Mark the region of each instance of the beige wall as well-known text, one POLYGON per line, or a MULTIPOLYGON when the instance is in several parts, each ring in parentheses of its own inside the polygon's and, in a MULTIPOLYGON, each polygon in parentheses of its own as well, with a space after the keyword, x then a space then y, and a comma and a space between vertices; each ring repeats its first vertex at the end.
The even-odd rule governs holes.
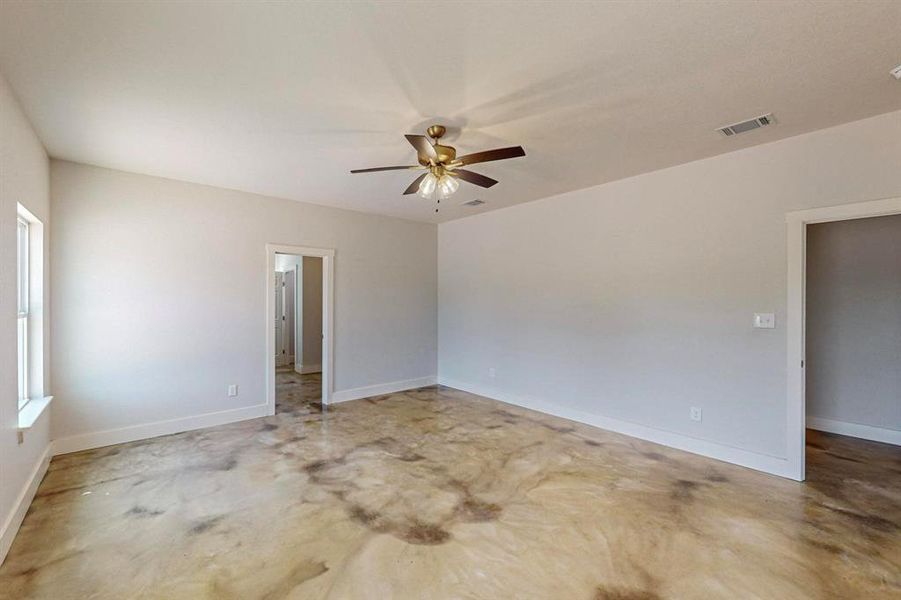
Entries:
POLYGON ((627 432, 724 459, 776 471, 785 461, 787 447, 786 352, 786 211, 901 196, 901 112, 896 112, 514 207, 439 225, 439 380, 499 398, 627 432), (772 330, 751 329, 754 312, 775 312, 777 327, 772 330), (692 405, 704 409, 701 423, 689 419, 692 405))
POLYGON ((265 303, 268 278, 265 244, 273 243, 335 249, 335 392, 435 375, 437 335, 436 226, 65 162, 52 160, 53 269, 54 335, 52 343, 58 404, 54 419, 54 437, 63 437, 258 406, 265 403, 266 333, 265 303), (239 384, 239 396, 227 397, 227 385, 239 384))
POLYGON ((322 309, 323 287, 322 289, 323 262, 321 258, 311 257, 303 257, 302 266, 302 363, 304 368, 311 368, 322 364, 322 309))
POLYGON ((808 227, 807 248, 807 320, 806 339, 807 413, 812 417, 901 431, 901 215, 883 217, 816 224, 808 227))
MULTIPOLYGON (((16 297, 16 203, 20 203, 44 223, 45 295, 49 284, 48 246, 50 234, 49 185, 47 155, 4 78, 0 75, 0 315, 4 315, 0 322, 0 528, 0 562, 5 555, 19 524, 15 513, 19 498, 49 445, 50 410, 46 410, 32 428, 26 432, 22 444, 17 441, 17 370, 16 297)), ((49 348, 49 304, 45 301, 43 309, 43 348, 49 348)), ((50 393, 49 355, 44 357, 44 392, 50 393)))

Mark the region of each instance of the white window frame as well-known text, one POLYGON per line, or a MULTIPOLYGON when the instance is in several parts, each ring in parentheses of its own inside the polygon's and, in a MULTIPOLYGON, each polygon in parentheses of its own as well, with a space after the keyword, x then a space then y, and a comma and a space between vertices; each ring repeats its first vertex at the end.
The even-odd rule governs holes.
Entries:
POLYGON ((24 441, 24 432, 32 428, 46 411, 53 399, 45 388, 46 321, 45 296, 45 228, 43 222, 21 204, 17 202, 17 317, 18 329, 17 352, 18 363, 17 426, 19 443, 24 441))
POLYGON ((28 340, 30 333, 29 287, 30 281, 30 256, 29 247, 31 240, 30 234, 31 230, 30 223, 21 216, 17 216, 17 334, 18 410, 22 410, 28 403, 30 399, 29 380, 30 361, 28 340))

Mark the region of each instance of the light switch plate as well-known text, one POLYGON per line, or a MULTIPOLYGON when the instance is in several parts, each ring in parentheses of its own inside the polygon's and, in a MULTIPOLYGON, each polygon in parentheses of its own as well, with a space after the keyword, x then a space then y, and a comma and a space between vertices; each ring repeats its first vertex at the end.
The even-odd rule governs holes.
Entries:
POLYGON ((775 328, 775 313, 754 313, 753 328, 760 328, 771 329, 775 328))

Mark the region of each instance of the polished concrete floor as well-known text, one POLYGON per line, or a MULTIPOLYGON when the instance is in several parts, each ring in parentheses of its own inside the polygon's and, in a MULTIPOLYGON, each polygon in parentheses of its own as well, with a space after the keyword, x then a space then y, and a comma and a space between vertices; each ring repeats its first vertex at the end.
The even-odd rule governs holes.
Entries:
POLYGON ((322 412, 321 400, 321 373, 313 373, 301 375, 295 372, 292 365, 276 368, 276 414, 291 412, 302 411, 322 412))
POLYGON ((896 447, 811 432, 808 446, 809 482, 800 484, 444 388, 429 388, 321 408, 317 380, 279 372, 279 413, 271 417, 54 458, 0 574, 0 598, 93 599, 153 598, 158 599, 571 599, 582 600, 868 598, 901 598, 901 451, 896 447))

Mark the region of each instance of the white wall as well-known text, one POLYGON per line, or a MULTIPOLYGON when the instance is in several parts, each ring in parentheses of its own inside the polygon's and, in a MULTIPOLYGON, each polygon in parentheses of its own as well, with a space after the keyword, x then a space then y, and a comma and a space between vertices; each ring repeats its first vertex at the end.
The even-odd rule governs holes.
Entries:
MULTIPOLYGON (((56 395, 54 438, 264 405, 267 364, 265 357, 265 303, 268 278, 265 243, 278 243, 335 249, 335 391, 436 375, 437 331, 436 226, 58 161, 50 162, 54 239, 52 244, 54 321, 53 354, 56 395), (226 394, 228 383, 239 384, 239 396, 230 398, 226 394)), ((79 447, 87 439, 122 439, 115 436, 88 436, 60 444, 61 448, 79 447)))
POLYGON ((812 417, 899 431, 901 427, 901 215, 816 224, 808 226, 807 249, 807 319, 806 338, 807 414, 812 417))
MULTIPOLYGON (((48 159, 43 147, 16 100, 5 78, 0 75, 0 315, 4 315, 0 322, 0 528, 0 563, 6 553, 30 499, 26 492, 36 470, 40 473, 43 458, 49 446, 50 411, 46 410, 32 428, 25 433, 23 443, 18 443, 17 371, 16 300, 16 203, 20 203, 44 223, 45 294, 48 288, 47 241, 50 236, 48 159), (19 505, 24 493, 24 506, 19 505)), ((49 311, 45 302, 43 332, 45 349, 49 347, 49 311)), ((43 390, 50 390, 49 357, 45 357, 43 390)))
POLYGON ((901 195, 901 111, 514 207, 443 224, 439 228, 439 381, 776 473, 786 455, 786 228, 784 220, 786 211, 901 195), (754 330, 751 326, 753 312, 776 312, 776 330, 754 330), (688 420, 691 405, 704 409, 701 424, 688 420))

